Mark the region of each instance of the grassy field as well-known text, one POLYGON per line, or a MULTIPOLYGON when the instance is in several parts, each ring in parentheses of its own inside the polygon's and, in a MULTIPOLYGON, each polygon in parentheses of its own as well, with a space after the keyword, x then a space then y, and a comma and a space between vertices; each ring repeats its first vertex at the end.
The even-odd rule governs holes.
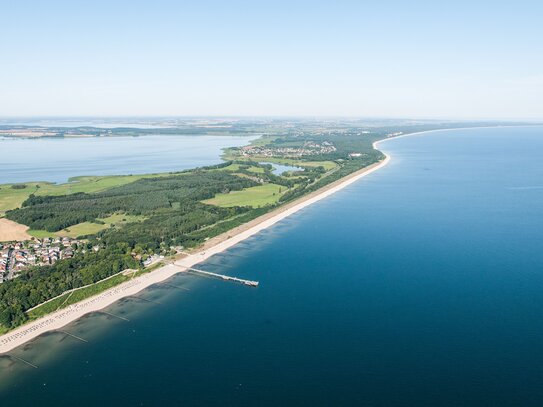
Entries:
MULTIPOLYGON (((170 175, 166 173, 159 174, 132 175, 120 176, 88 176, 76 177, 70 180, 70 182, 62 184, 55 184, 44 182, 28 182, 23 184, 27 186, 22 189, 16 189, 12 188, 12 184, 4 184, 0 185, 0 218, 8 210, 18 208, 32 194, 40 196, 47 195, 66 195, 80 192, 91 193, 104 191, 111 188, 127 184, 138 180, 144 178, 170 175)), ((291 159, 264 157, 260 158, 256 157, 253 159, 260 159, 264 161, 303 167, 322 166, 328 171, 338 166, 333 161, 304 161, 291 159)), ((71 229, 77 228, 71 235, 77 233, 82 234, 93 233, 104 228, 97 229, 99 225, 86 223, 72 227, 71 229)), ((221 169, 234 172, 239 170, 239 164, 232 164, 221 169)), ((251 166, 248 170, 256 174, 264 172, 263 168, 251 166)), ((32 235, 38 237, 45 237, 51 235, 44 235, 43 231, 33 231, 32 235)), ((262 137, 264 138, 253 141, 264 144, 270 141, 267 137, 262 137)))
MULTIPOLYGON (((240 164, 234 164, 236 163, 232 164, 228 165, 230 166, 224 167, 213 171, 227 171, 234 172, 239 171, 240 168, 240 164)), ((250 166, 247 170, 254 173, 264 173, 264 168, 252 166, 250 166)))
POLYGON ((31 187, 28 183, 26 188, 22 189, 13 189, 10 184, 6 184, 0 185, 0 216, 2 216, 5 211, 16 208, 20 206, 24 200, 26 200, 31 193, 35 193, 37 189, 33 183, 31 187))
POLYGON ((47 303, 40 306, 33 310, 28 312, 28 317, 29 315, 30 320, 36 319, 55 311, 64 304, 66 300, 71 294, 66 294, 62 296, 47 303))
POLYGON ((121 274, 104 281, 100 282, 86 288, 73 292, 73 294, 67 302, 66 305, 72 304, 100 293, 121 283, 130 279, 130 277, 121 274))
POLYGON ((276 203, 284 192, 286 192, 287 188, 274 184, 267 184, 245 189, 241 191, 235 191, 225 194, 217 194, 214 198, 203 201, 204 203, 222 207, 243 206, 260 207, 276 203))
POLYGON ((65 236, 75 238, 81 236, 98 233, 100 231, 115 226, 121 226, 126 223, 140 221, 145 217, 122 214, 115 214, 106 218, 99 219, 99 221, 104 222, 104 224, 89 222, 85 222, 78 224, 57 232, 50 232, 43 230, 29 230, 28 233, 36 238, 55 237, 63 237, 65 236))
POLYGON ((144 175, 106 176, 90 176, 76 177, 70 180, 70 182, 62 184, 56 184, 44 182, 27 182, 23 184, 27 186, 23 189, 13 189, 11 184, 4 184, 0 185, 0 217, 5 211, 20 207, 23 201, 27 199, 31 194, 39 195, 64 195, 82 192, 88 193, 99 192, 118 186, 124 185, 135 181, 139 179, 160 176, 165 176, 169 174, 146 174, 144 175))
POLYGON ((251 141, 249 145, 253 146, 257 146, 259 147, 264 146, 270 143, 278 138, 278 136, 272 135, 264 135, 260 137, 252 141, 251 141))
POLYGON ((73 238, 80 236, 99 233, 98 232, 109 227, 109 225, 88 222, 84 222, 79 224, 72 226, 68 229, 63 230, 58 232, 49 232, 45 230, 29 230, 28 233, 32 236, 37 238, 54 237, 60 237, 65 236, 73 238))

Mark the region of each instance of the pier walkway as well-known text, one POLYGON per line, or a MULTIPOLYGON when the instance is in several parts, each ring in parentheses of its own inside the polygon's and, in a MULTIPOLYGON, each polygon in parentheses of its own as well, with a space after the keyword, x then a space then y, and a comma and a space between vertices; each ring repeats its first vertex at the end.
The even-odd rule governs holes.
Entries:
POLYGON ((256 281, 247 280, 239 278, 210 272, 202 270, 184 266, 179 265, 180 267, 184 267, 188 272, 192 272, 194 273, 212 277, 221 279, 227 281, 231 281, 239 283, 245 285, 253 287, 257 287, 260 283, 256 281))

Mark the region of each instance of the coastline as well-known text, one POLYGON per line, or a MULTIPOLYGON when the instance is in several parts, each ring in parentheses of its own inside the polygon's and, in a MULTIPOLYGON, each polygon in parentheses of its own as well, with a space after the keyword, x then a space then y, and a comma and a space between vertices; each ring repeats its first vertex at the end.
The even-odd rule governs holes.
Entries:
MULTIPOLYGON (((87 314, 99 311, 121 299, 135 294, 153 285, 164 281, 179 273, 186 272, 188 268, 193 267, 214 255, 226 250, 308 206, 325 198, 355 182, 361 178, 386 166, 391 160, 390 155, 382 151, 385 159, 361 169, 329 184, 320 189, 282 206, 253 220, 232 229, 207 241, 193 252, 184 257, 150 272, 118 285, 101 293, 26 324, 0 336, 0 356, 47 332, 57 330, 87 314)), ((378 140, 373 143, 374 150, 380 143, 393 139, 436 132, 469 129, 474 127, 438 129, 403 134, 378 140)), ((485 126, 480 128, 513 127, 530 127, 528 126, 485 126)))
MULTIPOLYGON (((4 354, 47 332, 57 330, 89 313, 97 312, 123 298, 137 293, 148 287, 166 280, 178 273, 186 272, 187 268, 193 267, 214 255, 224 251, 310 205, 323 199, 387 165, 390 161, 390 156, 384 153, 385 158, 380 161, 333 182, 320 189, 276 209, 253 220, 228 231, 209 240, 197 249, 197 251, 155 270, 118 285, 101 293, 31 322, 0 336, 0 354, 4 354)), ((383 139, 373 143, 374 148, 383 139)))

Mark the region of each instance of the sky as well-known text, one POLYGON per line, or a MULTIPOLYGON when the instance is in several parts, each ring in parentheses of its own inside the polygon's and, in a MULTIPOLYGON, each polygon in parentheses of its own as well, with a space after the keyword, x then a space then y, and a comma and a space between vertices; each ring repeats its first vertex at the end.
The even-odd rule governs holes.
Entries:
POLYGON ((124 0, 60 1, 0 0, 0 116, 332 116, 473 119, 543 119, 543 1, 439 1, 341 1, 282 1, 208 1, 124 0))

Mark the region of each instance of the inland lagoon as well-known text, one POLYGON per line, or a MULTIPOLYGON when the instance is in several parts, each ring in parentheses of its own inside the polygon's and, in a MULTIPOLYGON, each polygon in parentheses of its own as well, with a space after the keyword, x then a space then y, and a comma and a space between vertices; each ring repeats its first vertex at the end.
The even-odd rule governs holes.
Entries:
POLYGON ((0 163, 0 184, 21 182, 40 181, 63 183, 76 176, 142 174, 178 171, 219 163, 223 148, 241 146, 247 144, 256 137, 223 135, 143 135, 138 137, 119 136, 78 138, 46 137, 37 139, 0 137, 0 151, 2 151, 2 159, 0 163))

